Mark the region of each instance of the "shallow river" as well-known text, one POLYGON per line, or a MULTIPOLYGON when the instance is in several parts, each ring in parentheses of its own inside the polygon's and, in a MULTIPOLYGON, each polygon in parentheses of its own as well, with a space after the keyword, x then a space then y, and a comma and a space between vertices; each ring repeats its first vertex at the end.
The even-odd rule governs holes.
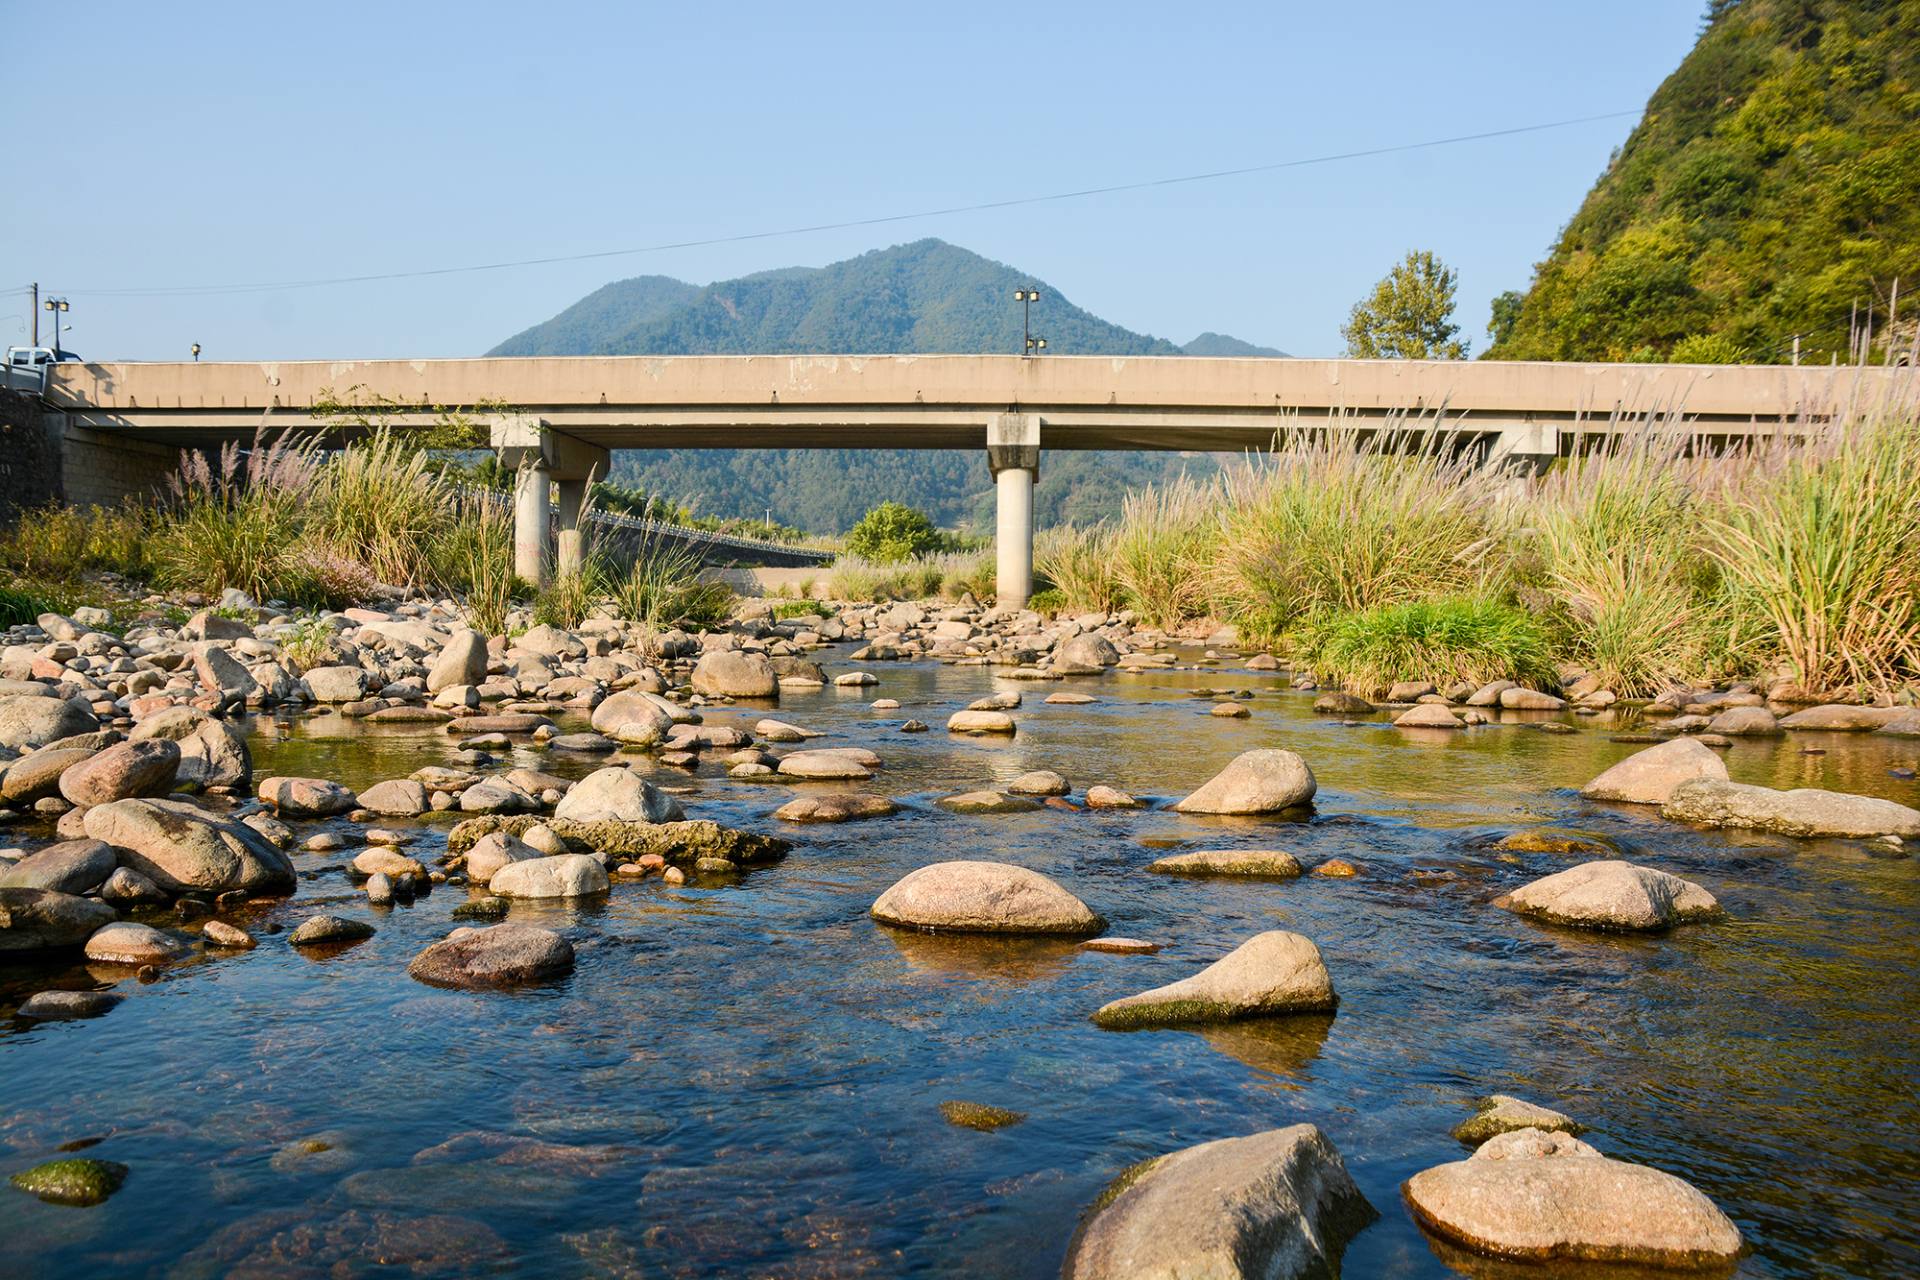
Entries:
MULTIPOLYGON (((1608 742, 1605 718, 1560 736, 1513 723, 1442 736, 1322 720, 1277 677, 1224 669, 1073 681, 1096 705, 1041 706, 1052 685, 1008 685, 981 668, 879 664, 879 687, 786 696, 778 715, 881 752, 887 766, 871 785, 908 805, 897 818, 795 830, 786 860, 728 883, 622 884, 598 904, 514 907, 513 917, 566 930, 580 954, 570 979, 510 995, 440 991, 407 978, 408 959, 445 933, 466 889, 444 886, 412 907, 371 908, 343 874, 352 852, 298 855, 300 894, 233 917, 263 936, 258 951, 178 966, 97 1021, 35 1026, 7 1016, 27 991, 92 982, 85 968, 12 969, 0 983, 0 1174, 31 1165, 76 1139, 133 1169, 121 1191, 99 1208, 60 1208, 0 1187, 0 1275, 1055 1276, 1081 1208, 1125 1165, 1184 1145, 1310 1120, 1327 1131, 1380 1216, 1346 1251, 1353 1277, 1452 1275, 1407 1216, 1397 1187, 1419 1169, 1465 1155, 1448 1133, 1481 1094, 1507 1091, 1573 1114, 1603 1151, 1688 1178, 1733 1216, 1752 1246, 1743 1277, 1920 1274, 1914 1219, 1920 1185, 1919 867, 1851 845, 1696 832, 1580 800, 1572 789, 1637 746, 1608 742), (1165 942, 1153 957, 1080 953, 1070 944, 919 937, 874 925, 867 906, 913 867, 957 857, 1014 861, 1053 876, 1110 919, 1110 932, 1165 942), (1490 897, 1574 860, 1493 849, 1500 835, 1544 823, 1604 834, 1634 858, 1706 884, 1731 918, 1643 940, 1554 931, 1487 905, 1490 897), (1317 941, 1343 1000, 1337 1015, 1197 1031, 1103 1032, 1086 1017, 1101 1002, 1185 976, 1259 931, 1279 926, 1317 941), (1300 750, 1322 787, 1312 821, 1236 823, 1147 810, 956 817, 930 800, 1044 767, 1169 802, 1257 745, 1300 750), (1310 864, 1336 855, 1359 865, 1360 878, 1240 883, 1147 876, 1143 865, 1175 845, 1288 848, 1310 864), (1014 741, 952 740, 939 728, 948 712, 997 687, 1026 692, 1014 741), (377 937, 323 959, 296 953, 278 932, 324 906, 375 922, 377 937), (989 1134, 948 1126, 937 1106, 954 1098, 1027 1111, 1026 1123, 989 1134), (1255 690, 1249 720, 1209 719, 1201 688, 1255 690), (920 736, 896 730, 909 714, 936 726, 920 736)), ((324 775, 360 787, 446 758, 451 736, 430 727, 369 728, 326 715, 255 727, 255 772, 324 775)), ((1915 743, 1836 734, 1737 743, 1727 757, 1736 781, 1835 787, 1920 804, 1915 743)), ((689 815, 767 831, 789 788, 731 782, 718 763, 657 780, 689 785, 689 815)), ((520 748, 514 760, 578 776, 596 764, 520 748)), ((429 861, 444 843, 444 821, 409 850, 429 861)), ((707 722, 751 724, 763 712, 721 708, 707 722)))

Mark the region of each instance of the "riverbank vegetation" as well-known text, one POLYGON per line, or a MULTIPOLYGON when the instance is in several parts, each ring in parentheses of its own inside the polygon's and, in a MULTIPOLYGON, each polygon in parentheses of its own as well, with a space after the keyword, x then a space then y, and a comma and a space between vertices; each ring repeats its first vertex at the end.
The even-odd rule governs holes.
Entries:
POLYGON ((1408 442, 1339 430, 1282 437, 1274 453, 1250 458, 1209 483, 1185 482, 1132 495, 1119 523, 1045 534, 1035 561, 1049 601, 1070 612, 1131 608, 1144 623, 1170 629, 1230 621, 1248 641, 1282 648, 1322 677, 1378 694, 1397 679, 1541 679, 1560 667, 1579 667, 1622 696, 1653 695, 1677 681, 1786 678, 1817 692, 1888 692, 1920 679, 1920 491, 1920 424, 1911 412, 1888 410, 1714 454, 1671 424, 1651 422, 1580 451, 1531 483, 1487 472, 1440 434, 1431 446, 1397 451, 1408 442))
POLYGON ((637 536, 624 548, 592 543, 583 573, 561 577, 540 593, 513 575, 512 519, 507 504, 488 487, 469 484, 458 459, 418 446, 377 424, 364 438, 337 452, 324 452, 312 438, 258 436, 247 449, 231 443, 214 454, 186 453, 168 491, 115 509, 54 507, 28 513, 0 535, 0 565, 10 572, 16 596, 64 609, 91 598, 90 576, 112 574, 126 591, 158 590, 212 597, 231 587, 253 598, 321 608, 342 608, 374 598, 385 588, 428 591, 464 598, 473 625, 490 634, 501 634, 517 602, 529 602, 539 618, 574 625, 598 607, 637 608, 636 622, 711 621, 726 614, 732 592, 703 578, 697 555, 657 537, 637 536))

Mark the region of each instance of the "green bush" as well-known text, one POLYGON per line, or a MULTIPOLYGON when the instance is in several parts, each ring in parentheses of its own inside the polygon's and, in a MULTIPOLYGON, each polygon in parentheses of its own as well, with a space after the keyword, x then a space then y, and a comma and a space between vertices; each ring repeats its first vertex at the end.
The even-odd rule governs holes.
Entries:
POLYGON ((847 535, 846 546, 849 554, 880 564, 901 562, 941 549, 942 537, 925 513, 899 503, 888 501, 868 511, 847 535))
POLYGON ((1504 678, 1535 686, 1555 680, 1551 638, 1544 624, 1518 607, 1486 599, 1447 597, 1330 614, 1308 621, 1299 630, 1295 654, 1321 676, 1366 696, 1382 696, 1395 682, 1426 679, 1442 686, 1457 682, 1480 684, 1504 678))

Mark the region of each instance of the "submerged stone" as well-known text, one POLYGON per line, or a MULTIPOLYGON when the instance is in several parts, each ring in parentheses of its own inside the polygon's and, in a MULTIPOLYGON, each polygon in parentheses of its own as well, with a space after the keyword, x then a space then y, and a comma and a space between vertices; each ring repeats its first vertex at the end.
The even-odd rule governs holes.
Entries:
POLYGON ((940 1102, 939 1109, 944 1119, 953 1126, 989 1132, 1019 1124, 1027 1118, 1027 1113, 959 1099, 940 1102))

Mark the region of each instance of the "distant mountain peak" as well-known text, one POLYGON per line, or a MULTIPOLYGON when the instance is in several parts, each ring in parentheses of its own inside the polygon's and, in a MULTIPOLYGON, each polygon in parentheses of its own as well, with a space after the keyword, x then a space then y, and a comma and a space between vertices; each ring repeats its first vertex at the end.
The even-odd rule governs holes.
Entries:
POLYGON ((1256 345, 1228 335, 1207 331, 1181 347, 1181 351, 1187 355, 1207 357, 1284 357, 1286 353, 1271 347, 1256 345))

